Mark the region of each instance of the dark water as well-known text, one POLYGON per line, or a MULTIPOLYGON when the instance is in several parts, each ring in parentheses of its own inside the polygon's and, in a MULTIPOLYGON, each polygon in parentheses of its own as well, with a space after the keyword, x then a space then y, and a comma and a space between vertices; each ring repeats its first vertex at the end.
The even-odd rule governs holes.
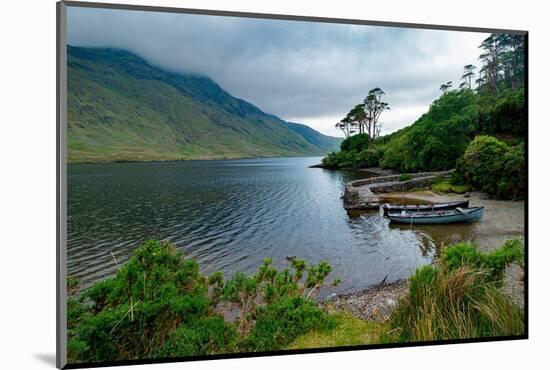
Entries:
POLYGON ((152 238, 171 240, 187 256, 196 258, 205 274, 220 270, 228 276, 238 271, 253 272, 265 257, 272 257, 275 265, 281 267, 287 265, 286 256, 295 256, 311 261, 327 260, 333 265, 333 277, 339 277, 343 280, 337 291, 357 290, 378 283, 386 277, 390 281, 406 277, 419 265, 431 262, 435 248, 428 234, 405 228, 391 228, 377 212, 350 217, 343 208, 341 196, 345 182, 359 178, 359 174, 307 168, 319 162, 321 158, 278 158, 225 161, 202 161, 159 163, 135 163, 70 165, 68 171, 68 274, 80 278, 84 287, 115 272, 116 267, 110 252, 115 255, 119 263, 123 262, 142 241, 152 238))

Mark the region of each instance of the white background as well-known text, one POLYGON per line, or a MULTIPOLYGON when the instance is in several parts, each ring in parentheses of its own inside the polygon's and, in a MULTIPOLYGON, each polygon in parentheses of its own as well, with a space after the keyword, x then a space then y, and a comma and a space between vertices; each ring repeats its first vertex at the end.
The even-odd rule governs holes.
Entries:
MULTIPOLYGON (((0 87, 1 91, 0 120, 0 311, 0 367, 4 369, 23 369, 53 368, 55 363, 55 182, 55 110, 56 98, 55 69, 55 0, 15 1, 2 3, 0 27, 0 87)), ((138 4, 359 19, 530 30, 529 40, 530 178, 529 226, 530 340, 520 341, 300 355, 156 365, 147 365, 147 369, 272 369, 291 368, 340 369, 346 368, 461 369, 494 369, 547 368, 549 321, 548 275, 550 259, 548 238, 544 238, 548 205, 547 187, 549 126, 549 20, 543 1, 417 0, 353 1, 345 0, 331 1, 265 0, 142 1, 126 0, 138 4)))

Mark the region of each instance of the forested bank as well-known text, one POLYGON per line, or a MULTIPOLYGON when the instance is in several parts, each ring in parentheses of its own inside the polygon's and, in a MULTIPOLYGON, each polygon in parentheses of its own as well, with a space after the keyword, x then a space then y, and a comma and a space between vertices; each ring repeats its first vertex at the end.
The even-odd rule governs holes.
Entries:
POLYGON ((343 130, 347 137, 341 144, 340 151, 329 154, 322 163, 325 168, 358 168, 379 167, 393 169, 403 172, 436 171, 457 168, 456 174, 453 179, 454 184, 466 183, 498 198, 517 199, 523 197, 525 192, 525 178, 524 174, 525 156, 524 138, 527 131, 527 119, 524 83, 524 36, 493 34, 480 45, 482 52, 479 58, 482 63, 476 79, 476 66, 466 65, 461 78, 462 82, 454 91, 450 81, 440 86, 442 95, 432 103, 428 111, 411 125, 389 135, 379 137, 383 112, 389 108, 389 104, 383 101, 384 92, 380 89, 371 91, 363 103, 353 108, 350 113, 336 125, 343 130))

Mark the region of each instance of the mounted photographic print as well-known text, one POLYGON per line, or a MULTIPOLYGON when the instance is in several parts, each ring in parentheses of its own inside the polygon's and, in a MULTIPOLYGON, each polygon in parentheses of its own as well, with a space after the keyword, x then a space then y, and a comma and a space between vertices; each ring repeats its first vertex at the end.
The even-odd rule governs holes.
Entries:
POLYGON ((527 338, 527 32, 483 29, 123 5, 60 2, 58 12, 58 367, 81 367, 239 357, 527 338))

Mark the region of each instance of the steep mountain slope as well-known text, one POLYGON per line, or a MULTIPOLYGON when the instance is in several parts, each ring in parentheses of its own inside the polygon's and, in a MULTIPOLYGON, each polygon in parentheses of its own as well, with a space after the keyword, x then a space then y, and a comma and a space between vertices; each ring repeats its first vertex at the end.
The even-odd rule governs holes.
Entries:
POLYGON ((324 135, 308 126, 303 124, 288 122, 283 121, 283 124, 291 130, 295 132, 304 137, 307 141, 316 146, 322 150, 326 152, 330 152, 335 150, 339 150, 340 144, 343 139, 324 135))
POLYGON ((68 47, 68 162, 137 161, 146 160, 209 159, 252 157, 322 155, 331 150, 330 142, 337 145, 339 139, 328 137, 301 125, 291 124, 263 112, 248 102, 231 96, 211 79, 200 76, 171 73, 150 65, 144 60, 126 51, 114 49, 68 47))

